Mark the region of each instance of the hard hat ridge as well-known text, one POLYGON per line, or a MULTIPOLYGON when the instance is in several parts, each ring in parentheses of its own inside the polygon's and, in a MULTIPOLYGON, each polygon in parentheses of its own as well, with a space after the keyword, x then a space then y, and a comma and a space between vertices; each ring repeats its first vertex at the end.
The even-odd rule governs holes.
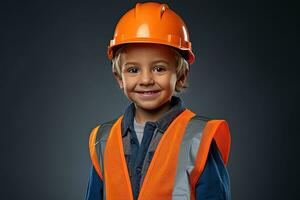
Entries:
POLYGON ((155 15, 151 15, 148 17, 158 17, 158 15, 161 19, 163 15, 167 9, 169 9, 168 5, 166 4, 160 4, 159 8, 158 6, 157 8, 157 3, 153 2, 149 2, 145 3, 137 3, 134 9, 134 13, 136 18, 147 16, 147 13, 145 13, 150 11, 151 13, 150 13, 148 14, 153 14, 153 10, 152 13, 151 11, 149 8, 150 6, 154 8, 153 9, 157 11, 157 14, 155 15))

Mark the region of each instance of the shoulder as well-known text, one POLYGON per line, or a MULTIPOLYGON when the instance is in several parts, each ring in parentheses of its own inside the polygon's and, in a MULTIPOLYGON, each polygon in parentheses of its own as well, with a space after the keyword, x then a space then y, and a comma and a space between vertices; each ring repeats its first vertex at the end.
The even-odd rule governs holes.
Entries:
POLYGON ((91 131, 89 138, 89 145, 90 155, 94 166, 98 173, 101 178, 102 176, 102 175, 99 164, 99 159, 98 155, 101 155, 103 145, 100 144, 105 144, 105 143, 107 140, 111 128, 116 120, 117 119, 100 124, 99 124, 94 128, 91 131))
POLYGON ((207 116, 201 115, 196 114, 192 119, 191 117, 191 121, 197 121, 195 122, 199 121, 197 122, 201 121, 206 122, 212 120, 213 118, 207 116))
POLYGON ((202 131, 203 130, 205 129, 203 128, 210 127, 214 126, 214 128, 224 127, 228 128, 228 124, 226 120, 224 119, 222 119, 214 118, 202 115, 198 115, 196 114, 195 116, 191 118, 189 122, 188 127, 193 128, 193 131, 196 127, 196 130, 199 130, 200 127, 202 131))
POLYGON ((113 125, 117 120, 118 118, 102 123, 100 123, 96 126, 100 126, 98 127, 102 129, 104 128, 107 128, 113 126, 113 125))
POLYGON ((106 140, 111 129, 114 124, 117 120, 118 119, 113 119, 113 120, 102 123, 100 123, 93 128, 90 134, 91 135, 89 136, 94 138, 94 142, 96 143, 96 142, 104 139, 105 140, 106 140))
POLYGON ((204 116, 199 115, 195 115, 195 116, 191 118, 188 124, 186 129, 187 133, 191 134, 195 134, 199 135, 203 130, 207 122, 211 120, 211 118, 204 116))
POLYGON ((200 140, 202 145, 198 147, 203 149, 203 151, 208 152, 209 148, 213 142, 215 144, 213 148, 218 149, 218 150, 221 154, 221 156, 225 165, 227 164, 230 151, 231 141, 231 139, 229 127, 227 121, 223 119, 212 118, 203 116, 195 115, 190 121, 190 129, 194 132, 198 132, 193 134, 194 135, 198 136, 199 140, 200 140))
POLYGON ((103 177, 101 169, 103 169, 103 164, 101 160, 101 156, 103 153, 103 152, 105 145, 102 145, 106 143, 108 136, 113 125, 116 120, 117 119, 103 123, 99 124, 91 130, 90 136, 89 139, 89 147, 91 159, 94 167, 98 174, 101 179, 103 179, 103 177))

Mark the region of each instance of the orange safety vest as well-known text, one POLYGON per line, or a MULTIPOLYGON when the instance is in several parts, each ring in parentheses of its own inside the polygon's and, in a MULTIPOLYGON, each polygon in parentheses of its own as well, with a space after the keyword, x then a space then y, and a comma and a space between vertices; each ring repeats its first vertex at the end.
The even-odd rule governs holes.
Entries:
MULTIPOLYGON (((138 200, 153 200, 190 199, 195 200, 195 186, 204 169, 207 157, 212 140, 214 139, 221 154, 224 164, 227 165, 230 147, 230 135, 228 126, 225 120, 211 120, 204 122, 202 127, 197 125, 202 123, 198 120, 194 120, 196 114, 186 109, 173 120, 163 135, 156 149, 141 187, 138 200)), ((91 158, 95 169, 104 183, 104 199, 111 200, 133 200, 132 190, 123 148, 121 130, 121 123, 123 116, 122 116, 110 126, 103 126, 102 130, 107 134, 102 134, 100 126, 98 126, 91 131, 89 146, 91 158)))

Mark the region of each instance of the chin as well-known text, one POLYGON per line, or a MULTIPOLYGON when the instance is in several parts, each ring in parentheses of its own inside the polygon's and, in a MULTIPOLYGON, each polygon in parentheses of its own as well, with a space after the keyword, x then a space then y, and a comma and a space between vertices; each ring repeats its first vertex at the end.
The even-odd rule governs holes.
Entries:
POLYGON ((149 110, 149 111, 158 109, 160 106, 159 104, 147 103, 135 103, 137 107, 138 106, 140 108, 144 110, 149 110))
POLYGON ((146 102, 148 101, 135 101, 135 105, 144 110, 152 111, 157 110, 163 107, 164 107, 164 106, 167 101, 165 102, 160 102, 162 101, 156 102, 158 101, 154 102, 156 101, 153 102, 153 101, 146 102))

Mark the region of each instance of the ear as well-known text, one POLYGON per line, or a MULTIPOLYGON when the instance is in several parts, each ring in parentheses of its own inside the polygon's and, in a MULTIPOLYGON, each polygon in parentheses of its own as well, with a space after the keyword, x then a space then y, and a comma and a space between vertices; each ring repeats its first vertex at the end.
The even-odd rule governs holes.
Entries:
POLYGON ((113 73, 115 78, 118 83, 118 84, 121 90, 122 88, 123 90, 123 83, 122 79, 119 75, 118 73, 114 72, 113 73))
POLYGON ((186 71, 179 77, 178 78, 178 79, 176 83, 176 87, 182 88, 184 85, 187 79, 188 71, 186 71))

